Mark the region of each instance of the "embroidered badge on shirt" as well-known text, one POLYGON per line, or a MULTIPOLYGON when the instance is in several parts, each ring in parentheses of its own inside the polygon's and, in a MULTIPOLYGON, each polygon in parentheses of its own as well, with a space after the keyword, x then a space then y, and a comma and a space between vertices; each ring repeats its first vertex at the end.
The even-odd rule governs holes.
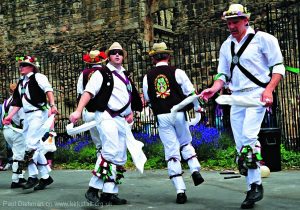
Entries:
POLYGON ((156 91, 156 95, 158 99, 159 97, 164 99, 165 98, 169 96, 170 95, 169 82, 168 78, 164 75, 163 74, 159 74, 156 78, 154 82, 155 87, 156 91))

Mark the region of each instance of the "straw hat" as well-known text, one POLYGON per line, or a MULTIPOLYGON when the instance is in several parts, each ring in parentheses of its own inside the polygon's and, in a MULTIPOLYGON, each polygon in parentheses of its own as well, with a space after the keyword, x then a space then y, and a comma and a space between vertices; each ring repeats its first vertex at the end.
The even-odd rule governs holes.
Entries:
POLYGON ((250 18, 251 13, 249 13, 247 12, 247 8, 240 4, 231 4, 228 10, 223 12, 223 14, 222 18, 225 19, 237 17, 243 17, 250 18))
POLYGON ((83 61, 88 64, 97 64, 105 62, 108 58, 107 57, 105 53, 105 52, 97 50, 93 50, 88 53, 84 55, 83 56, 83 61))
POLYGON ((20 57, 16 57, 16 61, 17 61, 19 65, 22 64, 29 64, 35 67, 36 70, 38 70, 40 66, 37 60, 38 59, 33 56, 26 55, 28 56, 20 57))
POLYGON ((109 48, 110 49, 106 50, 106 55, 109 56, 109 51, 116 49, 119 49, 123 51, 124 57, 123 55, 124 59, 127 55, 127 51, 124 49, 122 47, 118 42, 114 42, 109 48))
POLYGON ((173 51, 168 49, 166 43, 164 42, 160 42, 162 43, 154 43, 153 47, 151 51, 149 51, 149 56, 154 56, 152 55, 163 53, 172 54, 173 52, 173 51))

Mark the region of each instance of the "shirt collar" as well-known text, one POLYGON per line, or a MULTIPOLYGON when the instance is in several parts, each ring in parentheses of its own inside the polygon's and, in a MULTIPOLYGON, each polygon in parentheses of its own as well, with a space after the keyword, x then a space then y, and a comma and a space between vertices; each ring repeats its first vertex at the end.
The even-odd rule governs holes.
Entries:
POLYGON ((156 64, 156 68, 158 66, 164 66, 169 64, 166 62, 159 62, 156 64))
POLYGON ((92 68, 102 67, 102 65, 98 64, 94 65, 92 65, 92 68))
POLYGON ((28 74, 22 76, 21 79, 26 79, 24 78, 29 79, 30 76, 34 74, 33 72, 29 72, 28 74))
POLYGON ((111 71, 116 71, 118 73, 126 71, 122 65, 120 70, 119 70, 110 63, 108 63, 107 66, 111 71))

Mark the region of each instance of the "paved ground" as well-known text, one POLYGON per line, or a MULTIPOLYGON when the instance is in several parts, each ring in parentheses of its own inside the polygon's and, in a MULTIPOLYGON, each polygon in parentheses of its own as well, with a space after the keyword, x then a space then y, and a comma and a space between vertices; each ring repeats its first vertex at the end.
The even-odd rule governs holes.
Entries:
MULTIPOLYGON (((182 206, 175 203, 176 194, 170 181, 167 176, 167 171, 163 170, 147 171, 142 175, 135 171, 130 171, 125 173, 126 178, 120 188, 120 197, 128 200, 128 204, 121 206, 103 206, 95 207, 86 202, 84 195, 91 175, 89 171, 75 170, 55 170, 50 173, 54 179, 54 183, 45 190, 37 192, 30 190, 14 189, 10 189, 10 181, 11 171, 0 172, 0 209, 10 210, 17 209, 49 209, 53 210, 60 209, 84 209, 88 210, 99 209, 123 210, 127 209, 134 210, 154 209, 165 210, 189 209, 193 210, 226 209, 239 209, 241 203, 245 196, 244 191, 246 190, 244 177, 233 179, 224 179, 224 175, 220 175, 218 171, 202 172, 205 182, 201 185, 197 187, 193 186, 191 178, 186 170, 184 177, 187 187, 188 202, 182 206)), ((256 210, 293 209, 300 209, 300 171, 282 171, 280 172, 273 172, 270 177, 263 179, 265 191, 265 198, 254 206, 256 210)))

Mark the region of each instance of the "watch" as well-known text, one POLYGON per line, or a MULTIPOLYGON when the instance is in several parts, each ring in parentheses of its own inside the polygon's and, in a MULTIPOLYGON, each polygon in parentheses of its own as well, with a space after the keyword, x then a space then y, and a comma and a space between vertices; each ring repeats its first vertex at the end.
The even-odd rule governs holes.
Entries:
POLYGON ((50 108, 51 107, 55 106, 55 104, 50 104, 50 108))

